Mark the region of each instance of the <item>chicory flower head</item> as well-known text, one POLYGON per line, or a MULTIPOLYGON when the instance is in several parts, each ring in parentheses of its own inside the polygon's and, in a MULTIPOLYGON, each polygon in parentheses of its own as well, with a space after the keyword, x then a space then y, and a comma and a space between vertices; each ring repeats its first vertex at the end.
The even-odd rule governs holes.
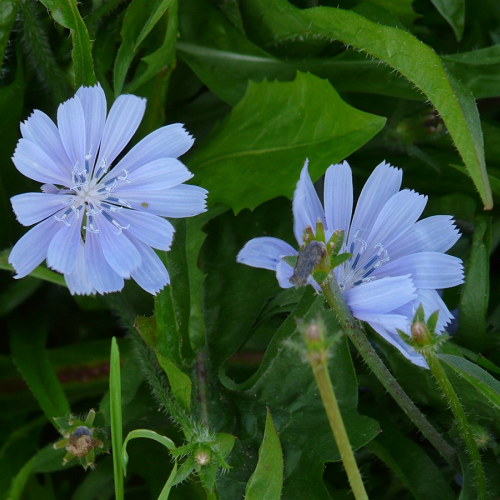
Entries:
POLYGON ((15 196, 10 200, 20 223, 26 226, 37 224, 16 243, 8 259, 17 272, 16 279, 26 276, 45 259, 49 267, 63 274, 72 294, 106 293, 122 290, 125 279, 132 278, 146 291, 155 294, 169 283, 169 274, 152 248, 168 251, 172 243, 174 228, 164 217, 190 217, 205 211, 206 191, 200 187, 182 184, 194 175, 176 158, 188 151, 194 141, 181 124, 167 125, 145 137, 113 166, 119 155, 137 130, 145 111, 145 99, 130 95, 120 95, 107 114, 105 94, 99 84, 93 87, 81 87, 74 97, 59 105, 57 116, 57 127, 47 115, 37 109, 21 126, 22 137, 18 142, 13 158, 14 164, 22 174, 43 184, 39 193, 27 193, 15 196))
MULTIPOLYGON (((435 311, 440 311, 436 332, 442 333, 453 317, 436 290, 455 286, 463 283, 463 268, 461 259, 443 253, 453 246, 460 236, 450 216, 432 216, 417 222, 425 207, 428 198, 409 189, 400 190, 403 171, 383 162, 373 172, 365 184, 353 215, 353 192, 351 168, 347 162, 329 167, 325 175, 323 208, 309 175, 306 161, 293 197, 294 233, 299 245, 303 244, 306 231, 315 233, 318 220, 323 225, 327 243, 335 231, 344 231, 345 238, 342 251, 353 256, 333 270, 345 300, 355 318, 366 322, 385 339, 401 351, 404 356, 418 366, 428 367, 423 357, 401 339, 397 330, 410 334, 411 323, 417 308, 422 303, 427 317, 435 311)), ((276 271, 278 282, 282 288, 291 288, 292 266, 283 259, 299 253, 285 241, 270 237, 260 237, 247 242, 237 257, 237 261, 247 265, 276 271)), ((319 290, 318 284, 310 276, 307 282, 319 290)))

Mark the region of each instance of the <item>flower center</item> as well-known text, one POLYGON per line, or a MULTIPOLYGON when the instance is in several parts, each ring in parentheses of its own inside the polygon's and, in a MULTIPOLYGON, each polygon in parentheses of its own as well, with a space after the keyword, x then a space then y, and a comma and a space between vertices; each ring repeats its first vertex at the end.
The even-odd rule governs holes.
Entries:
POLYGON ((53 216, 68 226, 72 223, 66 219, 73 213, 76 219, 80 219, 80 214, 84 211, 85 222, 82 216, 83 229, 90 232, 99 233, 95 223, 95 218, 101 215, 115 226, 120 234, 123 229, 128 229, 129 225, 123 226, 113 217, 112 212, 122 211, 124 207, 133 208, 126 200, 113 196, 113 191, 119 182, 129 183, 128 173, 125 169, 118 175, 114 176, 102 183, 103 175, 109 170, 105 158, 101 161, 99 166, 93 170, 90 162, 91 156, 90 153, 85 160, 85 166, 82 170, 77 163, 73 168, 72 177, 72 185, 69 189, 71 194, 66 203, 71 205, 63 214, 53 216))
POLYGON ((383 243, 375 243, 369 247, 366 241, 360 237, 360 233, 368 230, 359 228, 355 233, 350 245, 349 249, 345 248, 345 251, 353 255, 340 268, 337 276, 341 290, 346 291, 355 286, 377 279, 376 277, 371 276, 374 271, 390 260, 389 254, 383 243))

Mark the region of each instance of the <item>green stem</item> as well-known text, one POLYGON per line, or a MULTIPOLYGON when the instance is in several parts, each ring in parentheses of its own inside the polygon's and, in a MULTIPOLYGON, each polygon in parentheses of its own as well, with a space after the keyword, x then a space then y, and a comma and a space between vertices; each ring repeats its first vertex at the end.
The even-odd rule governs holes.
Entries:
POLYGON ((450 465, 458 470, 459 466, 454 449, 449 445, 415 405, 384 364, 371 345, 359 323, 354 319, 343 297, 333 273, 331 273, 330 279, 325 280, 321 286, 326 300, 336 315, 340 325, 374 374, 414 424, 450 465))
POLYGON ((485 477, 482 463, 479 451, 467 418, 459 399, 435 353, 429 350, 424 350, 422 353, 427 361, 428 365, 447 401, 453 413, 465 444, 471 461, 476 483, 477 497, 480 500, 486 500, 488 496, 487 494, 485 477))
POLYGON ((196 357, 196 374, 198 385, 198 390, 197 399, 200 406, 201 421, 207 428, 209 427, 208 418, 207 402, 206 383, 206 379, 205 356, 204 351, 200 351, 196 357))
POLYGON ((327 367, 327 356, 314 351, 308 351, 308 359, 314 374, 316 381, 330 425, 355 498, 358 500, 369 500, 350 444, 350 443, 339 408, 327 367))

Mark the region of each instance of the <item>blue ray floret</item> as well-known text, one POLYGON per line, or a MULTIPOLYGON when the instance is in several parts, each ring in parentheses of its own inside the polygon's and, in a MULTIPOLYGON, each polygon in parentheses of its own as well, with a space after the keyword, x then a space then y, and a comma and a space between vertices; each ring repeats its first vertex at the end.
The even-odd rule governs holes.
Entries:
POLYGON ((125 279, 133 278, 145 291, 155 294, 169 283, 169 274, 152 248, 168 251, 173 240, 174 228, 164 217, 190 217, 206 211, 206 191, 198 186, 182 184, 194 176, 177 158, 189 150, 194 141, 181 123, 164 126, 145 137, 120 160, 115 162, 138 128, 145 111, 146 100, 129 94, 118 97, 108 113, 105 96, 100 85, 79 88, 74 97, 61 104, 57 111, 57 127, 48 116, 36 109, 21 126, 22 137, 18 143, 12 160, 21 173, 43 184, 42 192, 17 195, 10 199, 19 222, 26 226, 37 224, 16 243, 8 259, 17 273, 16 278, 24 277, 45 260, 50 268, 62 273, 72 294, 107 293, 122 290, 125 279))
MULTIPOLYGON (((421 303, 427 315, 439 310, 439 316, 436 332, 442 333, 453 317, 437 291, 464 283, 462 260, 444 253, 454 245, 460 236, 451 216, 434 216, 418 221, 426 205, 427 198, 411 190, 401 190, 402 171, 384 162, 377 166, 365 184, 353 214, 353 192, 351 168, 347 162, 329 167, 325 175, 323 207, 311 181, 306 162, 293 197, 294 233, 299 245, 303 244, 306 233, 314 233, 317 227, 324 227, 324 237, 327 242, 336 231, 343 231, 345 236, 342 252, 351 254, 350 258, 335 268, 334 273, 345 300, 355 318, 367 322, 379 334, 416 365, 428 367, 423 357, 399 337, 398 330, 410 335, 411 320, 421 303)), ((286 288, 293 286, 290 280, 293 274, 293 266, 285 258, 299 254, 289 243, 270 237, 260 237, 247 242, 237 257, 238 262, 251 266, 275 271, 281 287, 286 288)), ((319 290, 318 284, 310 276, 308 283, 319 290)))

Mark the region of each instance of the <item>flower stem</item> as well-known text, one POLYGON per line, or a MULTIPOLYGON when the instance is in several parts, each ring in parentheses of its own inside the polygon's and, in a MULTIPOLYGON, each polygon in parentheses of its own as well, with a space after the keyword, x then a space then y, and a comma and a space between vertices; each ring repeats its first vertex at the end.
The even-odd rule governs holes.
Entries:
POLYGON ((331 273, 330 278, 324 281, 321 286, 326 300, 336 315, 340 325, 374 374, 410 419, 449 464, 458 470, 458 461, 454 449, 449 445, 415 405, 384 364, 371 345, 359 323, 355 320, 345 302, 336 280, 335 275, 331 273))
POLYGON ((196 375, 198 383, 198 390, 197 399, 200 406, 201 422, 207 427, 209 426, 208 419, 207 403, 206 384, 206 379, 205 356, 204 351, 200 351, 196 357, 196 375))
POLYGON ((368 500, 368 498, 352 449, 339 408, 327 366, 327 349, 313 350, 308 348, 308 352, 307 357, 312 369, 330 425, 335 440, 343 463, 348 477, 349 482, 356 500, 368 500))
POLYGON ((430 369, 447 401, 453 413, 457 423, 458 428, 461 434, 467 449, 474 473, 476 485, 477 497, 480 500, 486 500, 488 496, 487 494, 485 477, 482 463, 479 451, 470 426, 463 408, 457 395, 435 353, 430 350, 423 350, 422 352, 428 364, 430 369))

